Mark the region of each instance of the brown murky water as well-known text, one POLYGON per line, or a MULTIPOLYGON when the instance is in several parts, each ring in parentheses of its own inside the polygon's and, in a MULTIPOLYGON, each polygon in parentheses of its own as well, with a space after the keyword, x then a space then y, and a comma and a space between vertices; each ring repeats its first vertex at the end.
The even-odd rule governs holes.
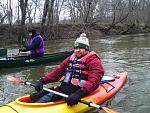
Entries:
MULTIPOLYGON (((108 106, 108 107, 113 109, 122 113, 149 113, 150 109, 150 90, 149 86, 150 82, 150 34, 140 34, 136 35, 125 35, 115 36, 99 37, 99 39, 90 39, 90 44, 93 49, 94 50, 99 53, 101 57, 106 71, 106 75, 109 75, 118 72, 128 71, 128 80, 124 87, 121 90, 111 101, 108 106)), ((31 88, 26 86, 25 86, 13 84, 7 81, 6 77, 10 75, 15 75, 20 78, 26 80, 34 82, 40 78, 43 75, 52 70, 57 66, 60 64, 58 63, 53 64, 43 65, 31 67, 27 67, 8 69, 0 69, 0 105, 6 104, 14 99, 23 95, 29 94, 35 90, 31 88)), ((46 43, 46 47, 47 51, 52 52, 66 50, 72 48, 72 47, 74 43, 74 39, 68 39, 66 40, 50 41, 46 43)), ((12 45, 9 49, 10 50, 10 54, 16 52, 17 50, 12 48, 14 48, 18 47, 16 45, 12 45)), ((97 113, 102 112, 98 110, 93 110, 88 113, 97 113)))

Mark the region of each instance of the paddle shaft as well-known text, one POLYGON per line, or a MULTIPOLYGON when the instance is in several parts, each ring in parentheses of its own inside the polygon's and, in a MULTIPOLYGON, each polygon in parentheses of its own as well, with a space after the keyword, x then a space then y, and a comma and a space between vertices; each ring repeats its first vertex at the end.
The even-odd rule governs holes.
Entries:
MULTIPOLYGON (((89 106, 92 107, 100 109, 101 109, 103 108, 99 105, 95 104, 91 102, 83 101, 85 100, 80 100, 80 102, 89 106)), ((44 91, 45 89, 45 91, 53 93, 66 98, 68 97, 68 95, 55 91, 47 88, 43 88, 44 91)), ((29 82, 26 82, 23 84, 28 85, 35 87, 35 85, 29 82)))

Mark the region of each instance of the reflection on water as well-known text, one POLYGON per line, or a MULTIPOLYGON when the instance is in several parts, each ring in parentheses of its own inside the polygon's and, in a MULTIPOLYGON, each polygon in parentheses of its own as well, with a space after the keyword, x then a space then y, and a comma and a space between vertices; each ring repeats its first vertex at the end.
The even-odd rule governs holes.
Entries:
MULTIPOLYGON (((150 69, 150 34, 140 34, 136 35, 127 35, 115 36, 99 37, 99 39, 90 39, 90 44, 93 49, 94 50, 99 53, 101 57, 106 71, 106 75, 110 75, 119 72, 127 71, 128 73, 128 80, 124 87, 121 90, 112 100, 108 105, 108 107, 120 112, 125 113, 148 113, 150 110, 150 92, 149 88, 150 80, 150 75, 149 77, 150 69)), ((55 64, 43 65, 31 67, 18 68, 10 69, 4 69, 0 71, 0 103, 1 105, 13 100, 18 97, 23 95, 30 94, 34 89, 26 86, 13 84, 7 81, 6 77, 10 75, 14 75, 19 78, 33 82, 34 82, 40 78, 45 74, 51 71, 56 67, 57 67, 59 63, 55 64)), ((68 39, 70 40, 65 40, 51 41, 46 43, 46 50, 50 52, 53 52, 65 50, 72 48, 73 43, 74 39, 68 39)), ((99 110, 93 110, 89 112, 87 113, 99 113, 99 110)))

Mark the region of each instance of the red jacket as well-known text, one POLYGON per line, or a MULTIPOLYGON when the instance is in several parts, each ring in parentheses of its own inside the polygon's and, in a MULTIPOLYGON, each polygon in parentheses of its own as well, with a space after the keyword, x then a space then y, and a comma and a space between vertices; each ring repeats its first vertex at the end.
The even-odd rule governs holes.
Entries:
MULTIPOLYGON (((95 55, 94 55, 86 61, 86 66, 88 67, 89 71, 88 75, 88 79, 86 83, 81 89, 84 93, 86 95, 90 94, 91 93, 98 88, 99 84, 101 79, 104 74, 104 69, 100 59, 95 55)), ((70 60, 70 57, 69 57, 65 59, 56 69, 49 73, 44 77, 44 81, 47 83, 54 82, 56 82, 60 80, 64 74, 68 65, 68 61, 70 60)))

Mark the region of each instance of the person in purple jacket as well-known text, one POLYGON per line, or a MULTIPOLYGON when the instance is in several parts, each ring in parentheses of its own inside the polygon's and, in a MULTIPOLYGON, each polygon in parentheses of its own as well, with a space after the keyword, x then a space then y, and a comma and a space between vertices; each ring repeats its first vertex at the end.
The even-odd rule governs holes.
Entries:
POLYGON ((30 51, 30 52, 29 56, 32 57, 39 57, 43 56, 45 51, 44 46, 44 42, 43 38, 39 33, 38 35, 35 29, 31 29, 30 31, 29 29, 29 39, 24 42, 26 43, 23 44, 25 48, 26 49, 19 49, 19 52, 25 52, 30 51))

